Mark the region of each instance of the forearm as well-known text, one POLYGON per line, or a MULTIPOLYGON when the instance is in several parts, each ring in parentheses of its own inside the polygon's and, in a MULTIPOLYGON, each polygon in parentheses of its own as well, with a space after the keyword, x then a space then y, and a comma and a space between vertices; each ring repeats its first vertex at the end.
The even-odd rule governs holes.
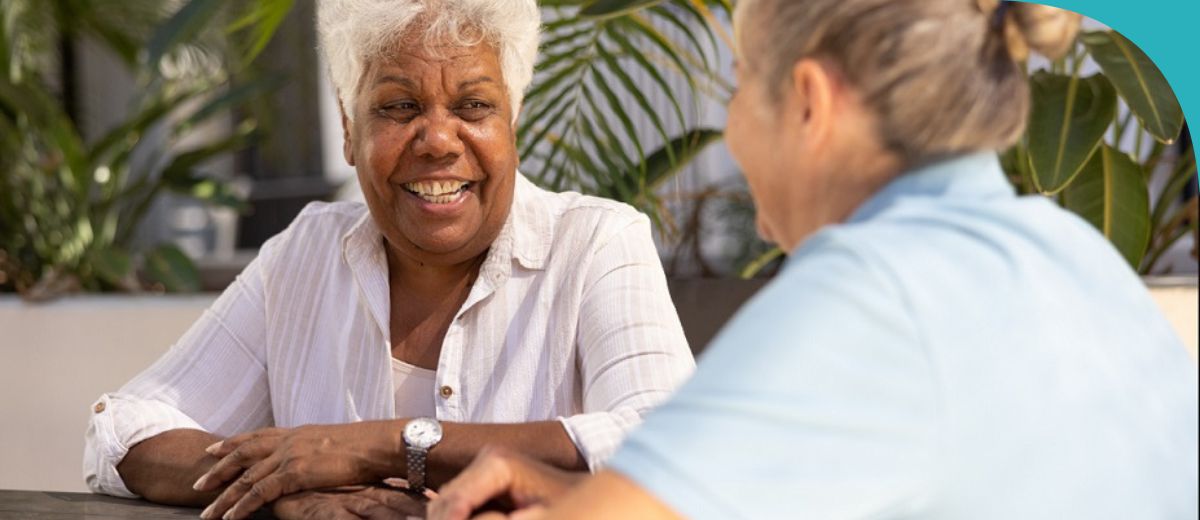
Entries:
POLYGON ((177 429, 168 431, 147 439, 133 446, 118 465, 117 470, 128 489, 150 501, 164 504, 188 506, 201 506, 210 503, 220 491, 198 492, 192 488, 194 482, 220 459, 205 453, 204 449, 222 438, 200 430, 177 429))

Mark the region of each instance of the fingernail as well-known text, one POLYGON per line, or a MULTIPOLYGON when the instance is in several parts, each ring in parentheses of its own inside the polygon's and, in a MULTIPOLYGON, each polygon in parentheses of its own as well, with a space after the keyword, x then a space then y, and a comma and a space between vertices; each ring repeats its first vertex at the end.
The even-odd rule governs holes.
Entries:
POLYGON ((206 520, 210 520, 212 516, 213 508, 215 504, 211 504, 200 514, 200 518, 206 520))
POLYGON ((227 511, 223 517, 221 518, 224 520, 232 520, 234 516, 233 514, 233 510, 232 509, 228 511, 227 511))
POLYGON ((221 447, 224 441, 219 441, 207 447, 205 451, 211 455, 215 455, 215 454, 221 447))
POLYGON ((198 491, 202 489, 207 482, 208 478, 208 475, 204 475, 195 482, 192 489, 198 491))

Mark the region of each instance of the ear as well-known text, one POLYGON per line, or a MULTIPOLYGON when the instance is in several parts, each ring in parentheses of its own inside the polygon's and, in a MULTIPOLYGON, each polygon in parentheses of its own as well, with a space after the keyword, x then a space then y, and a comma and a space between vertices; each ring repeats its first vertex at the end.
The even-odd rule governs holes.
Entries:
POLYGON ((790 114, 797 118, 796 122, 803 142, 816 146, 822 146, 832 130, 839 91, 839 80, 834 70, 827 64, 813 58, 807 58, 797 62, 792 69, 792 90, 788 104, 790 114))
POLYGON ((339 95, 337 101, 343 129, 343 150, 344 158, 350 166, 356 166, 353 150, 352 134, 351 129, 353 124, 347 116, 341 96, 339 95))

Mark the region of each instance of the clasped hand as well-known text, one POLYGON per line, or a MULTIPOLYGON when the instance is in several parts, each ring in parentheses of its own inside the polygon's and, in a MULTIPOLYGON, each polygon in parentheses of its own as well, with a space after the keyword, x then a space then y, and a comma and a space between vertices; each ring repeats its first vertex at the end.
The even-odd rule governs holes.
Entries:
POLYGON ((245 518, 261 507, 283 496, 310 490, 377 482, 392 475, 389 463, 401 459, 398 440, 394 440, 396 428, 387 422, 380 421, 338 425, 322 425, 293 428, 269 428, 232 437, 208 447, 206 451, 220 460, 192 486, 196 491, 214 491, 229 482, 228 486, 200 517, 207 520, 219 518, 234 520, 245 518))

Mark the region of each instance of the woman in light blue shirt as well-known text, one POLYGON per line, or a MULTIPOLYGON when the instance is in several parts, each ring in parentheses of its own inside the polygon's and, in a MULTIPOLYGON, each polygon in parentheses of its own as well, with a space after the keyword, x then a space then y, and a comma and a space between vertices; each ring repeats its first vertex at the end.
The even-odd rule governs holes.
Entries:
POLYGON ((995 157, 1020 137, 1030 100, 1024 76, 1013 58, 1024 45, 1047 53, 1073 37, 1079 19, 1040 6, 969 0, 742 0, 735 17, 739 48, 738 93, 729 108, 728 143, 746 175, 759 210, 759 231, 792 253, 781 274, 739 313, 709 348, 694 378, 627 440, 607 470, 583 482, 495 451, 442 490, 430 510, 434 518, 463 518, 491 497, 505 496, 528 517, 613 518, 1143 518, 1197 518, 1197 368, 1126 262, 1095 229, 1042 197, 1016 197, 995 157))

